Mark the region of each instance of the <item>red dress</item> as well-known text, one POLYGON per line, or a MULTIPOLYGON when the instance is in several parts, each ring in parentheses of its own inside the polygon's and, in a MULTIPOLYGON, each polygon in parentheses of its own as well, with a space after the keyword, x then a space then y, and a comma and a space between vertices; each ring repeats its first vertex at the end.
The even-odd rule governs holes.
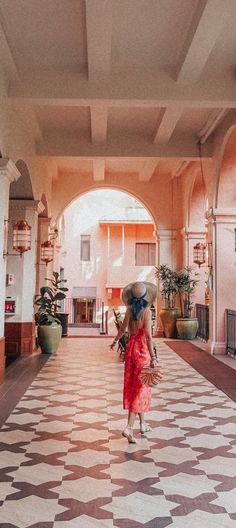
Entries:
POLYGON ((147 344, 146 335, 144 329, 142 328, 131 335, 129 339, 125 354, 124 388, 123 395, 123 408, 135 413, 142 413, 147 411, 150 409, 151 399, 151 388, 143 384, 139 378, 142 367, 150 364, 150 356, 147 344))

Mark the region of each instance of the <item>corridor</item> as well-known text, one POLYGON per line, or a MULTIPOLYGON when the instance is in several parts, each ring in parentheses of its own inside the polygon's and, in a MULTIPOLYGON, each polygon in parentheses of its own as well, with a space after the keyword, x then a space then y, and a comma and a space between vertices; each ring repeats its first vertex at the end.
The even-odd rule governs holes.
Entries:
POLYGON ((78 339, 68 339, 64 338, 58 353, 48 358, 2 427, 0 434, 0 528, 89 528, 104 527, 137 528, 143 526, 147 528, 235 528, 236 516, 236 413, 236 404, 221 391, 204 378, 161 340, 157 342, 164 379, 159 386, 153 390, 153 404, 148 420, 153 430, 143 437, 136 431, 138 441, 137 445, 128 445, 121 432, 125 424, 125 413, 122 409, 122 386, 123 366, 115 352, 110 352, 108 338, 78 339))

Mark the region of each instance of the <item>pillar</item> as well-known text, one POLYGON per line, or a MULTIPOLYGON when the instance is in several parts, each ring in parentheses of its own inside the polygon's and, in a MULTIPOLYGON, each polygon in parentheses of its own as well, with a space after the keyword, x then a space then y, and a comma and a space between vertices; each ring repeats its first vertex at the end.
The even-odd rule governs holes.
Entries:
MULTIPOLYGON (((167 264, 170 268, 174 270, 179 267, 181 250, 179 236, 177 230, 158 229, 154 232, 154 236, 156 240, 157 248, 157 267, 162 264, 167 264)), ((159 315, 160 308, 163 308, 163 300, 161 294, 161 290, 159 282, 157 284, 157 296, 156 311, 157 315, 156 320, 156 327, 154 331, 154 335, 158 337, 163 337, 163 330, 159 315)))
POLYGON ((10 220, 8 242, 7 272, 13 275, 13 283, 7 287, 7 296, 14 298, 16 303, 16 310, 15 314, 6 317, 5 325, 6 355, 13 358, 23 355, 30 355, 33 351, 35 347, 34 301, 36 280, 36 257, 37 239, 38 213, 42 211, 44 206, 39 201, 29 200, 10 200, 9 216, 10 220), (31 249, 20 256, 16 252, 16 255, 12 256, 12 229, 14 224, 20 219, 25 219, 31 227, 31 249))
POLYGON ((8 226, 7 222, 8 218, 9 198, 9 191, 10 183, 17 180, 20 176, 20 173, 12 161, 2 157, 0 160, 0 282, 1 286, 0 291, 0 382, 3 381, 5 368, 5 345, 4 330, 5 308, 6 282, 6 258, 3 257, 3 253, 7 248, 7 236, 8 226))
MULTIPOLYGON (((199 242, 205 245, 206 241, 206 230, 198 230, 194 229, 188 228, 182 228, 181 233, 183 240, 183 262, 182 267, 191 267, 193 271, 193 277, 195 272, 198 273, 198 278, 199 282, 196 288, 194 296, 192 298, 193 303, 196 304, 196 303, 205 304, 205 284, 206 276, 208 269, 208 263, 207 263, 199 268, 193 261, 193 247, 199 242)), ((192 312, 192 316, 194 315, 192 312)))
POLYGON ((49 233, 51 221, 51 218, 47 217, 38 217, 38 221, 37 244, 37 248, 36 271, 36 293, 38 294, 42 286, 45 285, 45 278, 51 277, 52 273, 53 264, 49 263, 46 267, 46 264, 41 261, 41 244, 49 239, 49 233))
POLYGON ((236 284, 236 263, 235 240, 236 218, 235 210, 225 209, 215 209, 211 208, 207 214, 209 237, 209 250, 212 267, 212 287, 210 292, 209 307, 209 335, 208 350, 213 354, 226 354, 226 342, 227 338, 226 329, 226 309, 236 310, 236 302, 235 298, 236 284))

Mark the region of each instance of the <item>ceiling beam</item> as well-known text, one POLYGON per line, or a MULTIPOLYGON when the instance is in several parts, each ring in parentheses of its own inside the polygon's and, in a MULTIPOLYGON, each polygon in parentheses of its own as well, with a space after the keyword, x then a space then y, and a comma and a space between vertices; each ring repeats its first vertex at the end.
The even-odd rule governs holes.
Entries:
POLYGON ((161 143, 163 144, 168 143, 181 116, 183 111, 183 107, 179 106, 173 108, 162 108, 159 114, 158 120, 154 136, 153 143, 161 143))
POLYGON ((43 136, 41 128, 36 114, 34 108, 28 105, 23 101, 21 105, 20 105, 14 101, 12 103, 12 107, 21 122, 22 126, 28 131, 28 133, 32 134, 36 141, 37 140, 43 140, 43 136))
MULTIPOLYGON (((177 141, 171 141, 167 144, 162 145, 149 143, 138 136, 117 136, 112 142, 101 144, 93 144, 89 141, 78 139, 78 134, 71 134, 50 132, 44 135, 44 140, 36 142, 36 153, 41 156, 66 157, 77 157, 89 159, 94 158, 112 158, 116 157, 131 158, 162 158, 173 158, 193 160, 199 159, 199 151, 198 146, 194 137, 185 137, 181 138, 177 141)), ((212 156, 212 152, 211 143, 209 142, 204 150, 204 157, 208 158, 212 156)))
POLYGON ((95 159, 97 160, 93 160, 93 175, 94 181, 104 181, 105 177, 105 160, 101 159, 95 159))
POLYGON ((88 67, 88 79, 94 81, 101 77, 108 77, 110 70, 111 52, 112 30, 112 4, 111 0, 100 0, 99 2, 96 0, 86 0, 86 19, 87 41, 88 67))
POLYGON ((90 107, 91 127, 91 139, 92 143, 102 143, 106 142, 107 136, 107 128, 108 112, 107 108, 103 107, 90 107))
POLYGON ((220 34, 227 20, 231 17, 235 17, 235 0, 200 0, 189 30, 180 56, 176 74, 176 78, 178 82, 195 82, 199 77, 220 34))
POLYGON ((25 76, 21 82, 10 82, 8 93, 9 98, 20 102, 24 99, 29 105, 56 106, 61 106, 122 107, 176 108, 181 105, 187 108, 236 108, 235 79, 231 76, 211 77, 210 84, 208 78, 204 78, 201 83, 193 85, 182 85, 177 83, 165 74, 150 79, 146 76, 142 79, 131 72, 125 83, 120 77, 112 76, 107 82, 95 83, 90 83, 85 77, 77 75, 54 75, 25 76))
POLYGON ((143 166, 141 170, 139 172, 139 181, 146 182, 150 181, 151 178, 156 168, 159 161, 158 159, 150 159, 146 161, 145 161, 143 166))

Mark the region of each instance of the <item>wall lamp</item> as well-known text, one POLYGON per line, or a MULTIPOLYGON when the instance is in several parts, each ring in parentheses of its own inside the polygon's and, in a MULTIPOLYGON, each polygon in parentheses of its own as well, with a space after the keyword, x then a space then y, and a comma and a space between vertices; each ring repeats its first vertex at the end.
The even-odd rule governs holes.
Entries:
POLYGON ((7 248, 8 230, 8 226, 9 220, 5 218, 4 223, 4 244, 3 257, 12 256, 22 256, 26 252, 31 249, 31 227, 26 220, 20 220, 13 225, 13 229, 12 246, 17 253, 8 253, 7 248))
POLYGON ((58 236, 58 228, 56 227, 52 227, 49 232, 49 240, 47 240, 41 244, 41 260, 44 264, 48 265, 48 263, 52 262, 54 258, 54 245, 52 241, 56 240, 58 236))

